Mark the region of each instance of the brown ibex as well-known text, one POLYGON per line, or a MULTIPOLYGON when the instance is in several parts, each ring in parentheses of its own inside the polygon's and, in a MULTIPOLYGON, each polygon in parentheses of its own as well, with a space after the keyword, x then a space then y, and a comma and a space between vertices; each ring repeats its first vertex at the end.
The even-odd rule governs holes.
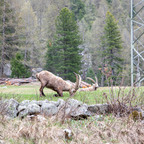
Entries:
POLYGON ((69 91, 71 97, 72 96, 73 96, 79 88, 81 82, 81 78, 80 75, 79 75, 75 73, 74 73, 76 76, 76 84, 72 84, 64 80, 60 77, 59 77, 48 71, 41 71, 41 72, 36 74, 37 79, 41 82, 41 86, 39 90, 40 92, 40 96, 45 96, 44 92, 43 91, 44 87, 50 88, 51 89, 57 92, 57 95, 54 96, 61 96, 62 98, 63 94, 63 91, 69 91))
POLYGON ((94 83, 92 86, 86 88, 82 88, 78 90, 79 92, 82 91, 94 91, 99 87, 98 84, 98 80, 96 76, 95 79, 96 80, 95 82, 92 78, 88 77, 86 78, 90 80, 94 83))

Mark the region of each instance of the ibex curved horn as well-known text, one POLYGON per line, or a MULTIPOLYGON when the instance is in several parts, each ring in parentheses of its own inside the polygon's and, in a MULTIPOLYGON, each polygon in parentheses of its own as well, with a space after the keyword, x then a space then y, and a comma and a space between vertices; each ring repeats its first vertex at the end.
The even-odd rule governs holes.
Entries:
POLYGON ((79 89, 81 81, 81 77, 78 73, 77 75, 74 71, 74 73, 76 77, 76 78, 75 91, 77 91, 79 89))
POLYGON ((92 78, 88 77, 86 78, 90 80, 95 84, 96 83, 92 78))
POLYGON ((98 84, 98 78, 95 76, 96 83, 98 84))

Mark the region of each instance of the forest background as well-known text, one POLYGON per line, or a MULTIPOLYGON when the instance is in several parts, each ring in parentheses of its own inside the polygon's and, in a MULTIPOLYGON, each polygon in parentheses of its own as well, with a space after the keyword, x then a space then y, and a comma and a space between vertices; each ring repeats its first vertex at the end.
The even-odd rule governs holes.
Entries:
MULTIPOLYGON (((2 48, 3 43, 2 38, 3 28, 2 21, 4 17, 3 13, 4 9, 0 4, 0 16, 1 20, 0 25, 0 37, 1 59, 1 76, 3 72, 3 65, 9 63, 13 60, 21 60, 24 65, 28 68, 32 69, 33 68, 40 67, 45 68, 46 62, 46 54, 48 49, 48 45, 52 43, 54 39, 56 30, 55 21, 61 10, 61 9, 65 7, 71 10, 75 15, 78 27, 79 27, 79 33, 82 40, 82 44, 78 47, 83 50, 81 51, 82 59, 82 66, 80 71, 79 71, 84 81, 87 76, 93 77, 96 74, 99 80, 99 84, 103 86, 108 84, 102 82, 102 70, 103 62, 101 57, 102 45, 102 41, 101 39, 103 35, 106 16, 107 11, 110 11, 115 18, 118 22, 119 29, 122 39, 122 48, 121 57, 123 60, 121 76, 125 78, 123 85, 130 85, 130 1, 124 0, 66 0, 4 0, 0 0, 0 3, 6 2, 7 3, 5 7, 6 11, 6 18, 5 20, 9 26, 7 29, 9 31, 5 34, 7 37, 7 42, 5 45, 5 49, 2 48), (18 51, 22 53, 23 57, 16 55, 18 51)), ((26 74, 29 75, 29 73, 26 74)))

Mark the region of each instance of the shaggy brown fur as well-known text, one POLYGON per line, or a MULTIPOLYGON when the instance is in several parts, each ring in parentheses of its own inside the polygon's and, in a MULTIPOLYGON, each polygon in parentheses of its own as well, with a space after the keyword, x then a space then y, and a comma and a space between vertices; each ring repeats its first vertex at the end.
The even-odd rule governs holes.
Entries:
POLYGON ((81 82, 81 78, 80 75, 76 74, 75 73, 76 77, 76 83, 77 84, 73 85, 70 83, 64 80, 60 77, 59 77, 48 71, 41 71, 41 72, 36 74, 37 79, 41 82, 40 92, 40 96, 45 96, 44 92, 43 91, 44 87, 50 88, 51 89, 57 92, 58 95, 55 96, 63 96, 63 91, 69 91, 71 97, 72 96, 75 94, 79 87, 81 82))

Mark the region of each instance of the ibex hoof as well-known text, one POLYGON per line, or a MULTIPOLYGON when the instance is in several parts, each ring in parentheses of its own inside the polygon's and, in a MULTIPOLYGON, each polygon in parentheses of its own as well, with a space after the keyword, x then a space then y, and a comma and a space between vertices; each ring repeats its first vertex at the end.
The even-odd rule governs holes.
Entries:
POLYGON ((53 97, 58 97, 58 94, 54 94, 53 97))

